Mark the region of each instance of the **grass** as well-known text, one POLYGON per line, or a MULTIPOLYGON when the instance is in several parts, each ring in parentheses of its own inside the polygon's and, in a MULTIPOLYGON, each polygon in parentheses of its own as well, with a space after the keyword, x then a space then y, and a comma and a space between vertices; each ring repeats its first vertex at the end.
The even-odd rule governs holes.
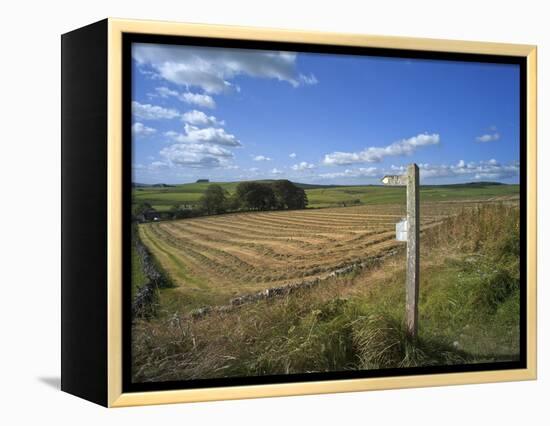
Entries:
POLYGON ((517 359, 519 351, 519 214, 516 206, 498 204, 468 209, 446 220, 442 226, 428 229, 422 236, 419 339, 411 342, 404 329, 404 257, 395 257, 376 270, 366 271, 332 279, 314 290, 304 290, 286 297, 247 305, 227 313, 213 313, 202 318, 192 319, 163 305, 158 317, 149 321, 137 320, 133 333, 134 357, 134 380, 141 381, 184 380, 198 378, 259 375, 458 364, 517 359))
MULTIPOLYGON (((349 204, 355 200, 359 200, 361 204, 376 204, 405 203, 406 199, 406 190, 402 187, 364 186, 353 186, 347 187, 329 188, 306 190, 311 207, 323 207, 340 203, 344 203, 349 204)), ((420 189, 420 196, 423 202, 451 201, 469 199, 481 199, 495 197, 511 196, 519 193, 519 189, 517 185, 494 185, 490 184, 474 185, 464 184, 466 185, 456 185, 422 186, 420 189)))
MULTIPOLYGON (((343 203, 350 204, 357 200, 362 204, 405 203, 405 188, 399 187, 387 187, 375 185, 353 186, 337 186, 303 185, 309 200, 309 207, 315 208, 339 205, 343 203)), ((503 197, 519 195, 519 185, 497 185, 489 183, 474 183, 472 184, 425 186, 421 186, 421 197, 423 201, 447 201, 469 199, 484 199, 494 197, 503 197)), ((135 203, 147 202, 160 211, 166 211, 172 206, 178 204, 196 204, 206 189, 211 183, 191 183, 166 187, 156 187, 134 188, 133 197, 135 203)), ((216 182, 230 193, 234 192, 238 182, 216 182)))

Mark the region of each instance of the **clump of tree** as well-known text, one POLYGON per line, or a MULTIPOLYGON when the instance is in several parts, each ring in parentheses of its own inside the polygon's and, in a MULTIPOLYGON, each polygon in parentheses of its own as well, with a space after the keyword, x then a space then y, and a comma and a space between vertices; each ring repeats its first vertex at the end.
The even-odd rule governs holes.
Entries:
POLYGON ((208 215, 225 213, 227 210, 227 201, 228 193, 221 186, 216 184, 213 184, 208 186, 208 187, 199 201, 199 205, 203 212, 208 215))
POLYGON ((304 189, 297 186, 288 180, 277 180, 271 184, 275 196, 276 208, 279 209, 303 209, 307 207, 308 201, 307 196, 304 189))
POLYGON ((272 183, 251 181, 243 182, 238 184, 234 193, 230 194, 221 186, 217 184, 209 185, 197 204, 192 206, 174 205, 170 211, 173 219, 181 219, 207 215, 216 215, 228 212, 247 211, 260 211, 294 209, 303 209, 307 207, 308 201, 305 191, 288 180, 279 180, 272 183))
POLYGON ((241 210, 271 210, 294 209, 301 209, 306 208, 308 203, 307 196, 304 190, 287 180, 279 180, 272 183, 256 182, 242 182, 238 184, 234 195, 235 199, 234 203, 238 205, 241 210))
POLYGON ((268 184, 259 182, 240 182, 236 188, 235 195, 238 205, 241 210, 270 210, 275 208, 276 202, 275 194, 272 187, 268 184))
POLYGON ((261 211, 270 210, 297 209, 302 209, 306 208, 308 203, 307 196, 304 190, 287 180, 279 180, 272 183, 256 182, 242 182, 238 184, 234 196, 233 203, 238 205, 240 210, 257 210, 261 211))

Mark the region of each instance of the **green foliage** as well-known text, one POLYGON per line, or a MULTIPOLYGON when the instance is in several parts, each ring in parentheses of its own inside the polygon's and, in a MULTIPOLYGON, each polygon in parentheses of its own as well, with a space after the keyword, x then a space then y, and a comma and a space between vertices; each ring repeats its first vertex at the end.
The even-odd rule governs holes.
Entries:
POLYGON ((152 210, 152 207, 150 203, 146 202, 143 202, 136 204, 133 206, 132 213, 134 217, 142 216, 145 212, 152 210))
POLYGON ((307 207, 308 201, 305 190, 295 185, 291 182, 287 180, 277 180, 271 184, 275 197, 275 201, 277 209, 303 209, 307 207))
POLYGON ((172 215, 173 220, 174 219, 182 219, 195 217, 199 215, 199 213, 198 209, 188 208, 183 207, 179 205, 175 205, 171 207, 169 211, 172 215))
POLYGON ((202 196, 199 203, 203 211, 208 215, 213 214, 217 214, 224 213, 226 210, 227 204, 226 206, 227 193, 220 185, 214 184, 210 184, 202 196))
POLYGON ((265 183, 250 181, 252 182, 242 182, 237 185, 236 190, 236 196, 239 201, 241 208, 248 210, 270 210, 276 207, 275 193, 270 185, 265 183))

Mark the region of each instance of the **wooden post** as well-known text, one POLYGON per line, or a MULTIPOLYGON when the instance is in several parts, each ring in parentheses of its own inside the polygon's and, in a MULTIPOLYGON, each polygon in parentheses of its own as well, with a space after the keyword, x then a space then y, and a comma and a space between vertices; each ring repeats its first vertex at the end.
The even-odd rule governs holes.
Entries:
MULTIPOLYGON (((418 314, 419 280, 420 228, 419 189, 419 169, 417 165, 413 163, 407 167, 407 174, 403 175, 386 175, 380 180, 384 185, 395 186, 406 186, 407 196, 407 208, 406 229, 407 251, 406 290, 406 323, 408 334, 415 340, 418 333, 418 314)), ((403 223, 399 222, 396 226, 396 238, 400 241, 404 241, 403 230, 403 223)))
POLYGON ((420 221, 419 198, 419 170, 417 165, 413 163, 408 166, 407 171, 407 220, 408 224, 407 241, 407 262, 406 285, 406 324, 409 335, 415 340, 418 332, 418 307, 419 285, 419 265, 420 243, 420 221))

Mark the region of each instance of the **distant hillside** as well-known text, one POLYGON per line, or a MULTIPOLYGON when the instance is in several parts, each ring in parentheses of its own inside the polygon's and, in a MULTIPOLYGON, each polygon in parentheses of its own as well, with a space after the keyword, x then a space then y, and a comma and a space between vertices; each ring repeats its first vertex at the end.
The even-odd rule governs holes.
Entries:
POLYGON ((454 184, 432 185, 422 185, 420 186, 433 187, 440 187, 459 188, 463 187, 464 188, 483 187, 494 186, 502 186, 509 185, 504 183, 498 182, 484 181, 480 181, 478 182, 471 182, 454 184))
MULTIPOLYGON (((193 183, 175 184, 158 183, 154 184, 133 183, 131 187, 138 188, 174 188, 179 187, 198 188, 198 187, 202 188, 212 184, 216 184, 228 188, 232 188, 237 185, 240 181, 230 182, 211 182, 202 179, 193 183)), ((354 185, 334 184, 311 184, 296 182, 292 182, 297 186, 304 189, 322 189, 339 188, 362 187, 382 187, 382 184, 358 184, 354 185)), ((497 186, 509 185, 504 183, 487 181, 481 181, 477 182, 472 182, 453 184, 446 184, 438 185, 434 184, 430 185, 422 184, 421 187, 436 187, 443 188, 447 187, 454 188, 459 188, 497 186)), ((261 179, 259 180, 250 180, 252 181, 264 183, 272 183, 278 180, 273 179, 261 179)))
POLYGON ((161 183, 153 184, 133 183, 132 182, 132 187, 137 188, 162 188, 173 187, 176 185, 172 185, 161 183))
MULTIPOLYGON (((294 182, 297 186, 303 188, 306 192, 309 202, 308 207, 315 208, 337 206, 347 206, 365 204, 405 204, 406 192, 404 187, 395 187, 380 185, 321 185, 298 183, 294 182)), ((147 202, 160 211, 169 209, 175 205, 193 205, 198 203, 204 192, 210 185, 215 184, 219 185, 230 193, 234 192, 239 182, 194 182, 185 184, 171 185, 164 184, 148 185, 134 184, 134 202, 147 202)), ((442 185, 421 185, 420 196, 422 202, 432 201, 444 201, 476 199, 485 199, 499 197, 519 197, 519 184, 503 184, 496 182, 471 182, 467 183, 442 185)), ((271 183, 276 180, 258 180, 258 182, 271 183)))

